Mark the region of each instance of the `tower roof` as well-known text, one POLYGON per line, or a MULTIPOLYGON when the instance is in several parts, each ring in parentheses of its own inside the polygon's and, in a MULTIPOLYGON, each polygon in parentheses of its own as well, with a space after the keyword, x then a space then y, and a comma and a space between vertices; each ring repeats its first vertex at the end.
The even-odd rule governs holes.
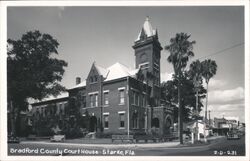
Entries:
POLYGON ((141 39, 141 37, 150 37, 156 35, 157 37, 157 33, 155 29, 154 31, 153 29, 148 16, 147 16, 142 28, 136 40, 134 41, 137 41, 141 39))

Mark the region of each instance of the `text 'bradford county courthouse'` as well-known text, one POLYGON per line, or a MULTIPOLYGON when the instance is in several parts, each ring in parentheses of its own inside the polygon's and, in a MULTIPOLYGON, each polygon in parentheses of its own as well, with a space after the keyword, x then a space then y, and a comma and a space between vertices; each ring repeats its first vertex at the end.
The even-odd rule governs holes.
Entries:
POLYGON ((78 102, 77 107, 82 117, 89 117, 88 127, 87 131, 92 132, 96 132, 100 130, 98 124, 102 124, 104 133, 118 134, 117 133, 124 134, 128 132, 132 133, 143 132, 151 133, 153 128, 158 135, 166 135, 172 133, 173 121, 173 112, 171 108, 167 106, 161 98, 160 83, 160 66, 161 52, 162 48, 158 38, 157 30, 153 30, 148 18, 147 18, 133 46, 135 57, 135 69, 132 70, 124 65, 117 63, 105 69, 94 63, 93 64, 86 79, 82 82, 80 78, 76 78, 76 85, 73 87, 67 90, 68 94, 67 96, 55 99, 39 102, 32 104, 32 109, 33 117, 44 117, 47 115, 58 115, 60 118, 58 123, 60 128, 62 128, 64 119, 70 116, 65 112, 65 108, 69 108, 68 104, 70 100, 74 100, 78 102), (53 107, 55 109, 48 109, 53 107))

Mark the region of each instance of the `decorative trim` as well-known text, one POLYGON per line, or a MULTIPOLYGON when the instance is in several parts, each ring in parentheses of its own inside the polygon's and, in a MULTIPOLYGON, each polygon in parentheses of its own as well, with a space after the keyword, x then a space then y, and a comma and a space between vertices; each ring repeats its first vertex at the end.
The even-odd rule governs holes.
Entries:
POLYGON ((117 129, 125 129, 125 127, 120 127, 117 129))
POLYGON ((104 90, 103 93, 109 93, 109 90, 104 90))
POLYGON ((88 95, 94 95, 100 93, 97 91, 93 92, 88 93, 88 95))
POLYGON ((125 87, 121 87, 117 89, 120 91, 121 90, 125 90, 125 87))
POLYGON ((154 62, 154 66, 155 65, 159 67, 159 65, 158 64, 154 62))
POLYGON ((147 62, 139 64, 139 67, 143 65, 149 64, 149 62, 147 62))

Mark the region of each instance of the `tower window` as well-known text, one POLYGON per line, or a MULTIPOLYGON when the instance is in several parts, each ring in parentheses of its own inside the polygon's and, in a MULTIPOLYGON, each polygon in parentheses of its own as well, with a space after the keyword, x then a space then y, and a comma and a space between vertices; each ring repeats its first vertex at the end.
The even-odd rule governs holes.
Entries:
POLYGON ((141 63, 142 62, 146 62, 147 61, 147 57, 146 53, 142 53, 140 56, 141 63))
POLYGON ((158 72, 160 70, 159 65, 156 63, 154 63, 154 70, 155 68, 158 72))

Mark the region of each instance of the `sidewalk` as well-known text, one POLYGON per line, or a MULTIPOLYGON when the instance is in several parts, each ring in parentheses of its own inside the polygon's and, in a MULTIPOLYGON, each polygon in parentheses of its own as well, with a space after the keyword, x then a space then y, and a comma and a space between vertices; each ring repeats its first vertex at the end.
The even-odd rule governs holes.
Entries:
POLYGON ((198 148, 210 145, 211 143, 211 141, 219 139, 224 137, 218 136, 220 137, 211 137, 207 139, 208 141, 207 143, 193 144, 188 143, 190 142, 186 142, 182 145, 180 145, 179 141, 164 142, 154 143, 111 143, 111 140, 109 139, 71 139, 64 141, 66 142, 61 142, 57 143, 48 141, 22 141, 21 144, 39 144, 52 145, 56 145, 61 146, 59 145, 66 146, 78 147, 93 148, 198 148))

